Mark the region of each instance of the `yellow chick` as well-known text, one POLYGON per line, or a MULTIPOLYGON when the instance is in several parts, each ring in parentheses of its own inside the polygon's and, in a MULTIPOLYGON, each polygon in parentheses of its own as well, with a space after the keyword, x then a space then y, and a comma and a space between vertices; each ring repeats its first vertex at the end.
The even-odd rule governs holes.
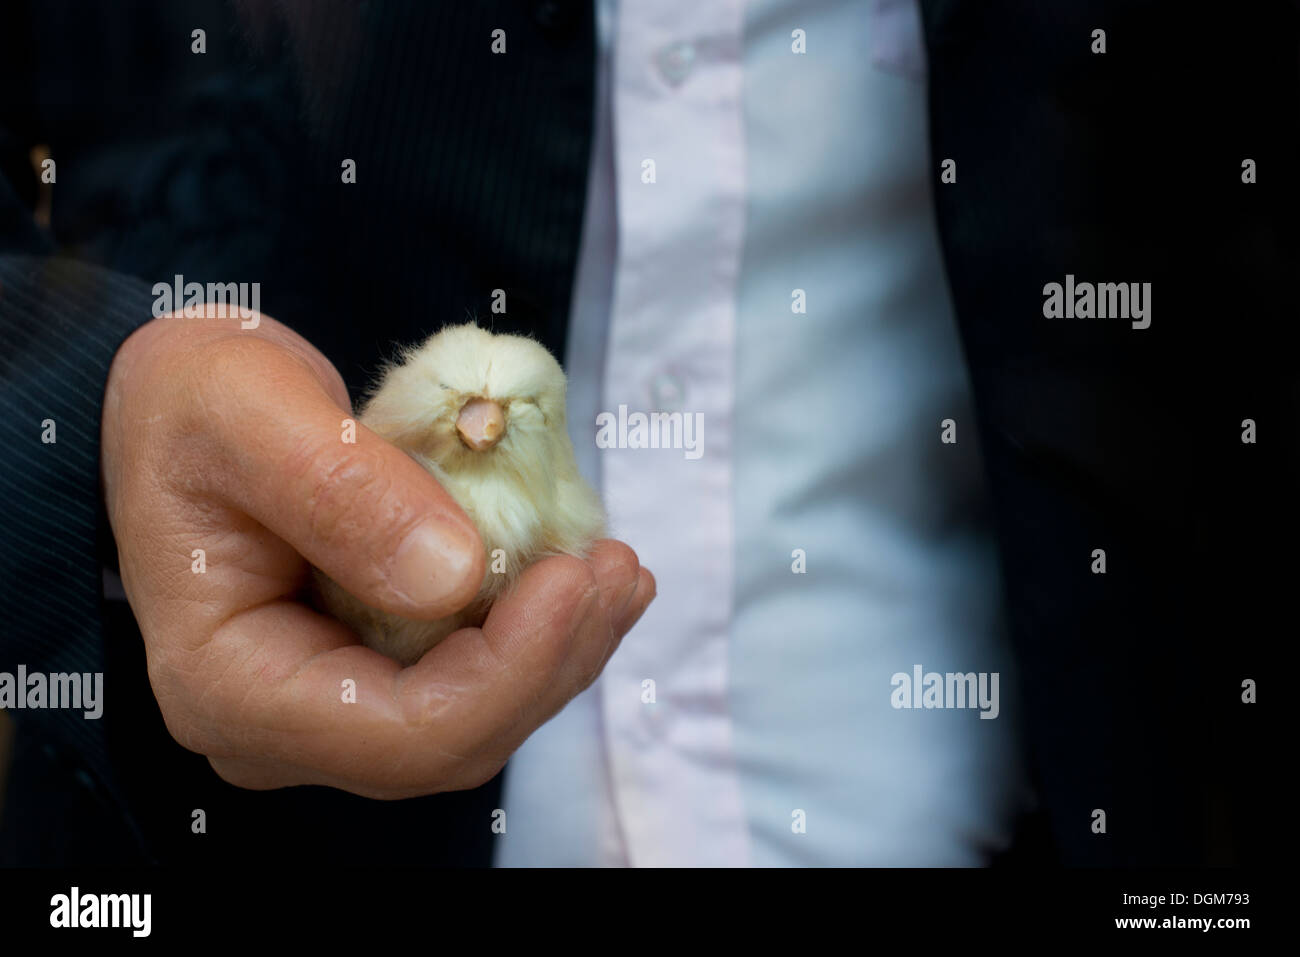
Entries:
POLYGON ((366 645, 409 665, 455 630, 480 623, 492 603, 533 560, 552 554, 584 555, 592 541, 604 535, 605 513, 598 496, 580 476, 566 429, 566 378, 558 362, 539 343, 524 337, 492 333, 471 324, 443 328, 419 346, 403 350, 398 362, 387 367, 358 418, 363 424, 408 453, 438 480, 474 522, 485 546, 487 570, 476 600, 456 616, 432 621, 412 621, 367 606, 315 569, 316 595, 322 607, 358 632, 366 645))

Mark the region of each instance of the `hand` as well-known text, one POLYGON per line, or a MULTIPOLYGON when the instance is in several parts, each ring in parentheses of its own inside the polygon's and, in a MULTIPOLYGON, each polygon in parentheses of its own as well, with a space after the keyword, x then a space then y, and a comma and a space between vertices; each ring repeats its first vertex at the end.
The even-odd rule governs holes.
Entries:
POLYGON ((343 421, 353 415, 342 379, 325 357, 288 328, 264 316, 251 331, 232 319, 162 317, 143 326, 122 345, 110 370, 102 422, 102 477, 126 592, 146 643, 149 677, 168 729, 180 744, 207 757, 218 774, 233 785, 260 789, 318 783, 377 798, 399 798, 476 786, 490 779, 528 735, 590 684, 655 594, 655 580, 626 545, 600 541, 588 561, 559 556, 535 563, 492 609, 482 627, 456 631, 408 669, 363 646, 349 629, 304 602, 310 561, 368 605, 411 618, 435 619, 457 611, 475 596, 484 573, 483 546, 471 522, 437 482, 409 457, 357 423, 354 444, 343 442, 343 421), (355 703, 344 702, 347 680, 355 681, 355 703))

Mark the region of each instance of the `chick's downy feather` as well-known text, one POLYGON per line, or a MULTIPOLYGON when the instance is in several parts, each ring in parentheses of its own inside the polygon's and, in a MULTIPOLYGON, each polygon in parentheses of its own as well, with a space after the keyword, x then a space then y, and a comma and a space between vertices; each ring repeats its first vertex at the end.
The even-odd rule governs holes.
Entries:
POLYGON ((476 524, 486 550, 487 570, 476 600, 455 616, 430 622, 405 619, 366 606, 317 569, 314 576, 318 601, 331 613, 354 629, 367 645, 408 665, 457 628, 480 623, 489 606, 532 561, 549 554, 584 555, 592 541, 604 534, 605 516, 599 498, 580 476, 566 429, 565 401, 566 379, 559 364, 542 345, 524 337, 494 334, 470 324, 444 328, 417 347, 404 350, 398 363, 388 366, 358 420, 406 452, 432 474, 476 524))

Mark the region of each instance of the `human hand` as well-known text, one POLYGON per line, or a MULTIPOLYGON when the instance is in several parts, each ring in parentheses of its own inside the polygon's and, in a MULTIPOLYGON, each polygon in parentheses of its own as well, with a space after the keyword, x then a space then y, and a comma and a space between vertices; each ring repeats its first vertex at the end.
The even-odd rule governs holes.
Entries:
POLYGON ((353 444, 343 442, 343 424, 352 414, 344 382, 329 361, 300 336, 268 317, 242 330, 237 320, 160 317, 142 327, 119 350, 108 378, 101 432, 103 482, 126 592, 146 643, 149 677, 168 729, 180 744, 206 756, 221 778, 248 789, 320 783, 375 798, 398 798, 477 786, 491 778, 525 738, 592 682, 654 596, 656 583, 628 546, 607 539, 595 545, 588 560, 558 556, 535 563, 492 609, 482 627, 457 630, 408 669, 362 645, 348 628, 305 604, 310 562, 369 605, 406 617, 431 621, 457 611, 475 597, 484 574, 483 548, 471 521, 426 470, 358 423, 353 444))

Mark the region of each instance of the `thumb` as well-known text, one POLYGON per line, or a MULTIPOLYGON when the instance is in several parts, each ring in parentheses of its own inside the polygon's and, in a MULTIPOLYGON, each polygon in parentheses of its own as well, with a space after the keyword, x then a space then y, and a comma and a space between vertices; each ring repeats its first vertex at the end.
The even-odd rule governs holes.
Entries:
POLYGON ((215 469, 216 494, 275 533, 362 602, 390 613, 427 621, 462 609, 477 594, 486 568, 482 542, 471 521, 437 481, 411 458, 353 419, 298 357, 270 343, 268 348, 243 349, 235 368, 224 378, 222 415, 213 417, 214 436, 224 467, 215 469))

